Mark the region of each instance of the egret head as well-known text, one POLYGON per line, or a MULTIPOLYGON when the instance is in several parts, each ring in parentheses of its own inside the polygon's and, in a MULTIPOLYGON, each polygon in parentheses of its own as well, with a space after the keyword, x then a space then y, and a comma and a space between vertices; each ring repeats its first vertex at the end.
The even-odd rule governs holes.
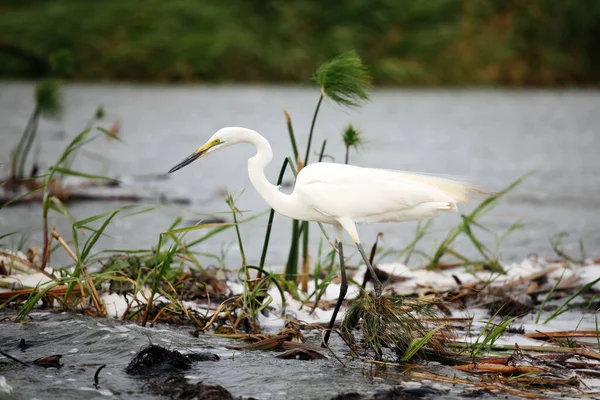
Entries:
POLYGON ((194 161, 203 156, 229 146, 236 143, 239 143, 241 138, 240 133, 236 128, 223 128, 218 131, 202 146, 178 164, 169 170, 170 174, 190 164, 194 161))

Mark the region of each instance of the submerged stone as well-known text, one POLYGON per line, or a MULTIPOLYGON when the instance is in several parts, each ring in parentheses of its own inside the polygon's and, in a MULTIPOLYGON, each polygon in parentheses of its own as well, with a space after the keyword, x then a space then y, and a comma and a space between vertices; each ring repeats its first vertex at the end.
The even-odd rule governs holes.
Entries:
POLYGON ((189 355, 185 355, 177 351, 169 350, 157 345, 149 345, 138 353, 125 369, 126 373, 132 375, 158 375, 171 372, 175 372, 189 370, 193 362, 200 361, 219 361, 219 356, 209 353, 201 353, 189 355))

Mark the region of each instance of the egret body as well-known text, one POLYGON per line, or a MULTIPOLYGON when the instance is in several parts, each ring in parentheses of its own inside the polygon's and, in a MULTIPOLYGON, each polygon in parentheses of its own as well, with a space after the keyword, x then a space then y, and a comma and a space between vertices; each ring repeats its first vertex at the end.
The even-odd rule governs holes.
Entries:
POLYGON ((381 285, 360 242, 356 227, 356 223, 393 222, 419 220, 432 217, 441 211, 450 212, 457 211, 456 204, 466 201, 470 195, 481 192, 475 188, 464 183, 436 177, 405 172, 358 167, 342 164, 320 162, 307 165, 298 173, 292 194, 285 194, 267 180, 264 170, 274 156, 269 142, 256 131, 238 127, 228 127, 219 130, 201 147, 168 172, 173 173, 203 156, 238 143, 247 143, 256 147, 256 154, 248 160, 248 175, 254 187, 262 198, 277 212, 292 219, 330 224, 334 227, 336 244, 339 254, 342 281, 338 300, 323 342, 327 344, 334 323, 348 288, 343 256, 342 233, 345 229, 357 247, 371 273, 376 295, 381 295, 381 285))

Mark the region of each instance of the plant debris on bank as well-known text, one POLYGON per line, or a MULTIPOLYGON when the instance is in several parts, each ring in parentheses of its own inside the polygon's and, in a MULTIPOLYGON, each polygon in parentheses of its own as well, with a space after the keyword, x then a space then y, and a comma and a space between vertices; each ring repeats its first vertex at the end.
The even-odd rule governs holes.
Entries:
MULTIPOLYGON (((93 130, 91 126, 75 137, 48 172, 25 175, 21 171, 36 124, 28 128, 11 164, 11 174, 3 184, 7 198, 0 206, 3 213, 8 205, 30 200, 35 192, 42 209, 43 248, 0 246, 0 309, 12 311, 11 321, 27 321, 32 310, 71 311, 99 318, 112 318, 153 326, 164 323, 191 326, 194 334, 232 339, 228 348, 240 351, 273 351, 273 357, 301 360, 334 360, 342 365, 356 361, 399 370, 411 379, 460 387, 465 397, 478 393, 501 393, 530 398, 565 395, 596 394, 600 389, 597 377, 600 372, 600 338, 596 313, 600 306, 600 260, 565 254, 559 234, 550 241, 557 258, 552 260, 532 255, 520 263, 504 263, 498 250, 503 239, 524 226, 519 219, 502 234, 488 231, 481 219, 526 178, 521 178, 481 202, 455 226, 431 253, 419 250, 419 241, 429 232, 430 222, 418 223, 414 239, 403 249, 380 249, 376 239, 371 255, 378 276, 384 283, 384 295, 377 299, 370 294, 370 278, 365 265, 351 268, 349 281, 363 284, 344 301, 345 319, 334 331, 350 350, 346 355, 320 346, 340 286, 335 252, 326 231, 318 224, 325 243, 314 255, 308 245, 311 223, 293 220, 288 260, 280 269, 264 266, 274 213, 271 209, 259 265, 248 264, 243 245, 244 223, 261 215, 243 216, 235 205, 235 195, 226 196, 233 223, 210 222, 184 226, 180 217, 160 235, 154 248, 102 252, 95 244, 115 219, 156 211, 155 207, 126 204, 117 209, 78 220, 71 215, 59 188, 64 176, 76 176, 95 181, 101 177, 70 169, 74 154, 98 135, 114 137, 108 130, 93 130), (236 231, 242 263, 237 271, 202 265, 198 247, 229 228, 236 231), (49 213, 58 213, 72 220, 72 232, 59 232, 48 224, 49 213), (476 251, 476 259, 459 253, 454 244, 460 239, 468 241, 476 251), (73 261, 71 265, 53 265, 51 254, 64 251, 73 261), (567 312, 581 317, 569 326, 554 326, 567 312), (388 264, 378 261, 384 256, 403 261, 388 264), (420 255, 421 266, 407 267, 410 262, 420 255), (25 189, 30 180, 37 182, 31 192, 25 189), (190 232, 200 233, 200 237, 188 239, 190 232), (491 237, 496 246, 486 245, 491 237)), ((343 107, 356 107, 368 100, 369 74, 357 54, 351 51, 320 67, 314 79, 321 86, 304 158, 297 148, 291 115, 284 113, 293 154, 283 160, 279 184, 289 168, 295 175, 309 160, 311 140, 322 101, 331 100, 343 107)), ((186 370, 202 358, 217 360, 209 354, 197 357, 152 345, 142 350, 125 370, 130 373, 155 376, 166 370, 186 370)), ((149 381, 147 390, 173 398, 234 398, 225 388, 190 382, 179 376, 149 381)), ((405 396, 439 396, 442 392, 424 387, 417 391, 399 387, 373 395, 373 399, 393 398, 399 393, 405 396)), ((363 142, 359 130, 347 128, 343 133, 347 163, 351 149, 363 142)), ((57 368, 62 365, 58 354, 32 363, 57 368)), ((370 398, 357 393, 341 393, 334 399, 370 398)), ((0 348, 9 361, 28 365, 0 348)), ((1 242, 16 234, 0 232, 1 242)), ((326 141, 321 145, 319 160, 325 155, 326 141)))

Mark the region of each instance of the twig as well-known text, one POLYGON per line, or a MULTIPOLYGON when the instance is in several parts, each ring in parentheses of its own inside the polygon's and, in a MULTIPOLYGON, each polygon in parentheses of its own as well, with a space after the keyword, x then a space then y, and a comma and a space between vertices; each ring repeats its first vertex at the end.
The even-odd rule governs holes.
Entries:
MULTIPOLYGON (((570 348, 560 347, 538 346, 527 346, 519 345, 519 350, 553 353, 564 353, 578 355, 588 358, 593 359, 600 360, 600 353, 590 349, 586 348, 570 348)), ((515 345, 495 345, 490 349, 497 350, 515 350, 515 345)))
POLYGON ((496 390, 505 392, 532 399, 544 398, 545 396, 527 392, 522 391, 508 387, 494 384, 472 382, 468 380, 454 377, 452 378, 444 376, 418 372, 411 372, 410 375, 418 378, 435 380, 449 383, 453 384, 457 384, 469 385, 487 389, 496 390))
POLYGON ((214 322, 215 320, 225 307, 225 304, 233 300, 236 300, 240 297, 237 296, 227 299, 221 303, 210 319, 201 330, 204 331, 208 329, 214 322))
MULTIPOLYGON (((11 299, 15 299, 22 296, 30 296, 32 292, 39 292, 34 288, 27 288, 29 289, 24 289, 7 292, 0 292, 0 303, 3 303, 11 299)), ((56 297, 64 295, 67 291, 68 285, 57 285, 47 291, 46 295, 51 295, 56 297)))
MULTIPOLYGON (((325 345, 325 347, 337 361, 341 364, 343 368, 346 368, 346 366, 342 360, 336 355, 330 347, 329 345, 325 345)), ((337 333, 348 346, 350 349, 352 351, 358 356, 354 350, 352 346, 350 346, 344 337, 340 333, 338 330, 334 330, 333 332, 337 333)), ((325 343, 325 337, 324 335, 327 329, 323 329, 321 333, 322 337, 321 343, 325 343)))
POLYGON ((600 334, 594 330, 589 330, 587 331, 567 331, 545 332, 537 331, 534 333, 524 334, 524 336, 529 338, 545 340, 546 339, 554 338, 577 337, 596 337, 600 334))
POLYGON ((478 364, 456 365, 451 368, 464 371, 473 371, 490 372, 494 372, 504 374, 516 374, 520 375, 530 373, 543 372, 543 370, 539 368, 531 366, 516 366, 506 365, 476 363, 478 364))
MULTIPOLYGON (((106 311, 100 299, 92 279, 90 277, 86 266, 81 261, 80 265, 81 265, 83 274, 88 284, 93 302, 96 309, 100 315, 105 317, 107 316, 106 311)), ((56 231, 54 226, 51 232, 52 237, 59 241, 59 242, 76 263, 79 263, 77 256, 60 235, 56 231)))
MULTIPOLYGON (((44 270, 36 266, 28 260, 23 259, 15 255, 2 251, 0 251, 0 255, 11 259, 15 261, 17 261, 26 265, 30 268, 35 270, 38 272, 42 273, 46 276, 51 279, 55 279, 55 277, 51 274, 44 270)), ((19 269, 19 271, 23 272, 23 271, 19 269)), ((17 269, 19 268, 14 268, 17 269)))
POLYGON ((1 350, 0 349, 0 354, 4 355, 6 357, 27 367, 29 367, 31 366, 22 361, 14 357, 9 354, 6 353, 1 350))
POLYGON ((102 364, 96 371, 94 377, 94 385, 98 385, 99 383, 99 374, 102 369, 106 367, 106 364, 102 364))

